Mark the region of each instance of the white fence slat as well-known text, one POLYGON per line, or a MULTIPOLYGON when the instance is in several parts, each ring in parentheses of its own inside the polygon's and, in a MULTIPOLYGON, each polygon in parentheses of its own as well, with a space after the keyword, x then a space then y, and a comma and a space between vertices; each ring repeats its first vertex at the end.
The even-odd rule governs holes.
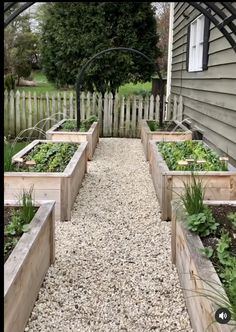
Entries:
POLYGON ((16 135, 18 135, 20 133, 21 129, 21 125, 20 121, 21 123, 20 104, 20 93, 18 89, 16 92, 16 110, 15 108, 16 114, 15 121, 16 131, 16 135))
POLYGON ((130 137, 130 98, 128 95, 126 102, 126 110, 125 123, 126 121, 125 128, 125 137, 130 137))
POLYGON ((96 106, 97 98, 97 94, 94 92, 92 95, 92 113, 93 115, 97 115, 97 104, 96 106))
POLYGON ((177 116, 177 97, 178 96, 174 95, 174 101, 173 116, 173 120, 176 120, 177 116))
POLYGON ((149 118, 149 113, 148 115, 149 111, 149 98, 147 95, 144 99, 144 119, 148 120, 149 118))
POLYGON ((33 126, 33 119, 32 108, 32 104, 31 93, 29 90, 28 95, 28 128, 32 128, 33 126))
POLYGON ((103 128, 102 123, 103 125, 103 121, 102 106, 103 102, 102 98, 102 94, 100 92, 98 95, 98 106, 97 113, 99 124, 99 135, 102 136, 103 128))
POLYGON ((53 94, 52 97, 52 113, 51 114, 56 121, 57 121, 56 109, 56 105, 55 94, 53 94))
POLYGON ((132 101, 132 112, 131 127, 131 137, 136 137, 136 111, 137 105, 136 100, 136 96, 135 96, 132 101))
MULTIPOLYGON (((80 95, 80 109, 81 117, 81 121, 85 120, 85 94, 83 91, 80 95)), ((77 112, 74 113, 76 113, 76 117, 74 118, 77 118, 77 112)))
POLYGON ((125 98, 123 95, 121 98, 121 108, 120 112, 119 131, 119 137, 123 137, 124 135, 124 116, 125 102, 125 98))
POLYGON ((66 119, 67 117, 67 96, 65 91, 64 90, 63 97, 63 118, 66 119))
MULTIPOLYGON (((43 96, 41 93, 40 97, 39 106, 39 110, 40 122, 41 120, 39 127, 40 128, 42 129, 45 121, 44 111, 43 108, 43 96), (42 121, 43 119, 44 121, 42 121)), ((41 134, 39 134, 40 139, 41 138, 45 138, 45 136, 41 134)))
POLYGON ((9 117, 10 115, 9 124, 9 131, 10 135, 15 136, 16 134, 15 124, 16 124, 15 107, 15 95, 13 90, 11 90, 10 93, 10 108, 9 117))
POLYGON ((47 121, 45 126, 45 130, 48 130, 52 125, 53 123, 54 125, 55 121, 51 115, 50 110, 51 110, 50 105, 49 93, 47 91, 45 95, 46 101, 46 115, 47 121))
POLYGON ((91 113, 91 94, 89 91, 87 94, 86 106, 85 119, 88 119, 90 117, 91 113))
POLYGON ((160 103, 160 99, 159 95, 156 96, 155 107, 155 120, 158 121, 159 121, 159 115, 160 103))
POLYGON ((33 106, 34 110, 33 115, 34 115, 33 120, 33 126, 35 126, 37 124, 38 120, 38 112, 37 97, 36 92, 34 92, 33 97, 34 105, 33 103, 34 108, 33 106))
POLYGON ((183 119, 183 98, 180 94, 178 104, 177 119, 177 120, 181 122, 183 119))
POLYGON ((73 103, 73 92, 70 92, 69 99, 69 112, 70 116, 69 114, 70 119, 74 119, 75 117, 73 103))
POLYGON ((119 110, 119 95, 117 94, 115 95, 114 108, 114 112, 113 110, 114 118, 113 131, 112 136, 113 136, 117 137, 118 135, 118 126, 119 110))
POLYGON ((143 98, 142 96, 138 96, 138 122, 137 127, 138 125, 137 132, 137 137, 140 137, 141 133, 140 125, 140 121, 143 117, 143 98))
POLYGON ((149 115, 149 120, 153 120, 154 106, 154 96, 152 95, 150 96, 150 100, 149 115))
POLYGON ((104 95, 104 110, 103 131, 103 136, 108 136, 108 106, 109 108, 108 101, 108 95, 106 92, 104 95))
POLYGON ((113 119, 112 115, 113 107, 113 94, 110 92, 108 96, 108 136, 112 136, 112 125, 113 119))
MULTIPOLYGON (((25 91, 23 91, 22 94, 22 105, 20 117, 21 117, 21 130, 23 130, 27 128, 28 128, 26 121, 26 98, 25 91)), ((26 135, 28 134, 26 131, 26 135)))
POLYGON ((9 105, 9 95, 8 90, 5 90, 4 93, 4 135, 7 136, 10 134, 9 129, 9 108, 10 110, 9 105))
MULTIPOLYGON (((154 119, 159 121, 159 96, 144 97, 140 96, 127 97, 116 95, 113 97, 112 93, 106 92, 103 99, 101 93, 87 93, 81 92, 81 121, 93 114, 98 116, 100 128, 100 136, 136 137, 140 137, 140 119, 154 119)), ((35 94, 27 93, 27 99, 24 93, 10 91, 9 93, 4 91, 4 135, 10 134, 14 136, 22 130, 33 127, 39 122, 38 127, 46 131, 55 123, 62 118, 72 118, 76 119, 76 97, 73 92, 60 94, 59 92, 55 94, 49 94, 47 91, 45 95, 38 96, 34 91, 35 94)), ((180 96, 179 101, 175 95, 174 100, 174 110, 173 115, 182 121, 183 114, 183 100, 180 96)), ((170 102, 168 105, 168 111, 164 110, 164 119, 169 116, 170 102)), ((34 137, 42 137, 35 130, 34 137)))

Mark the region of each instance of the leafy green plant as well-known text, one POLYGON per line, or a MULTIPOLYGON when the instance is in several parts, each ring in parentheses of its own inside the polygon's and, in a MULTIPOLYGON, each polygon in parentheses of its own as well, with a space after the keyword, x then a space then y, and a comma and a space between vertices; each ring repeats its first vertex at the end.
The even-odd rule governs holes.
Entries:
POLYGON ((231 239, 228 232, 226 233, 223 232, 219 241, 217 245, 217 255, 220 262, 223 266, 229 266, 233 263, 232 262, 230 258, 231 255, 229 250, 230 248, 231 243, 231 239))
POLYGON ((174 142, 161 142, 157 143, 158 149, 162 155, 163 159, 165 160, 167 165, 170 170, 175 170, 198 171, 227 171, 227 165, 219 159, 219 157, 213 150, 199 142, 190 140, 174 142), (188 161, 184 167, 178 162, 190 159, 194 161, 189 162, 188 161))
POLYGON ((24 164, 20 167, 17 168, 17 171, 22 171, 43 172, 63 172, 68 163, 78 148, 78 144, 74 143, 67 143, 50 142, 46 143, 42 143, 38 144, 25 156, 25 160, 33 160, 37 164, 29 168, 24 164))
POLYGON ((19 208, 14 208, 12 213, 11 220, 9 224, 5 226, 4 230, 4 234, 6 238, 4 241, 4 254, 6 254, 13 249, 17 242, 19 237, 25 232, 29 231, 29 225, 37 209, 33 204, 32 194, 33 190, 32 186, 29 191, 24 189, 22 194, 20 197, 19 201, 21 204, 19 208))
POLYGON ((68 120, 64 122, 61 126, 63 129, 63 130, 68 131, 74 131, 76 128, 76 121, 74 120, 68 120))
POLYGON ((232 212, 230 213, 229 213, 227 217, 228 217, 228 219, 232 222, 232 226, 233 230, 235 230, 236 232, 236 212, 232 212))
POLYGON ((209 259, 210 258, 213 256, 214 251, 212 247, 204 247, 206 248, 199 249, 199 250, 201 254, 209 259))
MULTIPOLYGON (((88 131, 91 126, 93 123, 94 122, 98 121, 97 117, 94 115, 93 115, 88 118, 88 119, 81 121, 79 130, 80 132, 84 132, 88 131)), ((67 131, 77 131, 77 125, 76 120, 67 120, 61 125, 62 129, 62 130, 67 131)))
POLYGON ((149 120, 148 122, 147 120, 147 123, 149 127, 149 128, 151 131, 155 131, 159 129, 160 129, 159 123, 158 122, 153 120, 149 120))
POLYGON ((186 218, 186 224, 188 229, 202 237, 205 237, 209 235, 214 233, 219 225, 215 220, 210 209, 208 207, 204 207, 204 211, 196 214, 188 215, 186 218))

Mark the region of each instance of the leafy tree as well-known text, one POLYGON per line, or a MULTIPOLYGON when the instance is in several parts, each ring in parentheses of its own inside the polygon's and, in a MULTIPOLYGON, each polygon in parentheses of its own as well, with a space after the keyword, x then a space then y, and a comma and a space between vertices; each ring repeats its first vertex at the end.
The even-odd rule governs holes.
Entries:
POLYGON ((30 14, 19 15, 5 30, 4 33, 4 73, 7 75, 15 75, 18 79, 18 84, 20 77, 28 78, 30 75, 32 67, 38 60, 38 50, 39 38, 38 34, 32 32, 30 25, 30 14))
MULTIPOLYGON (((42 62, 46 76, 50 81, 55 82, 58 86, 75 84, 76 78, 82 66, 94 55, 99 52, 108 48, 117 47, 127 47, 137 49, 154 60, 158 57, 156 26, 154 11, 150 2, 142 2, 138 3, 126 2, 82 2, 58 3, 44 4, 44 12, 42 26, 42 62)), ((114 92, 121 85, 127 82, 132 82, 145 81, 149 80, 154 71, 154 65, 149 63, 144 58, 133 53, 127 52, 114 51, 107 53, 96 59, 86 71, 83 82, 82 89, 91 91, 96 90, 100 92, 110 91, 114 92)))

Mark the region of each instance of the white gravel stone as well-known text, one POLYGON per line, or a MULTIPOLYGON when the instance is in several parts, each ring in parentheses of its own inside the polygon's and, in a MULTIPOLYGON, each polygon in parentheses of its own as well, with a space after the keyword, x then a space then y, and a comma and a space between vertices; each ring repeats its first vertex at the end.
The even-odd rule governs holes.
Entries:
POLYGON ((141 143, 139 139, 116 138, 101 138, 92 161, 88 163, 88 170, 73 209, 71 222, 56 222, 56 258, 55 265, 51 266, 46 276, 25 331, 32 332, 46 331, 55 332, 107 332, 185 331, 192 332, 182 292, 175 267, 171 264, 170 233, 170 223, 160 221, 159 206, 149 172, 148 162, 145 161, 141 143))

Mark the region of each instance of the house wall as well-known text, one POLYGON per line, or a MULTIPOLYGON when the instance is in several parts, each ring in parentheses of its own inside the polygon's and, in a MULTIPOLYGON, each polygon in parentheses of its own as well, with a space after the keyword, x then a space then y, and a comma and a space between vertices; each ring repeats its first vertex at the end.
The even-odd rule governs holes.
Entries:
MULTIPOLYGON (((203 139, 217 150, 229 154, 231 163, 236 164, 236 54, 229 43, 220 31, 211 23, 210 28, 208 69, 205 71, 192 73, 186 71, 187 27, 191 21, 201 14, 201 13, 186 2, 174 2, 174 11, 172 61, 171 98, 173 100, 174 95, 182 95, 184 104, 184 118, 189 118, 192 125, 203 131, 203 139), (189 16, 189 18, 183 17, 183 12, 189 16)), ((236 6, 236 2, 232 3, 236 6)))

